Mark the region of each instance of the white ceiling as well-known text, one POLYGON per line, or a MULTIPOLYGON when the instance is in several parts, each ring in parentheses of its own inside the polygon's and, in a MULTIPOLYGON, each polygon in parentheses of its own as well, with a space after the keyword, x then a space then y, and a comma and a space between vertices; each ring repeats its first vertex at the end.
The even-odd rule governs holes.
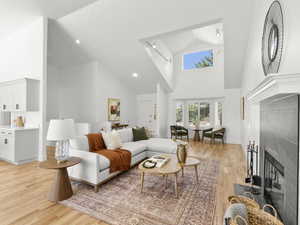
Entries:
POLYGON ((174 55, 182 51, 188 47, 190 45, 195 42, 200 43, 198 44, 203 43, 193 35, 192 30, 188 29, 190 30, 185 30, 177 32, 172 32, 164 35, 160 35, 156 37, 154 37, 154 41, 156 38, 164 42, 169 49, 174 55))
POLYGON ((223 23, 215 23, 210 25, 198 28, 180 30, 157 36, 150 39, 151 42, 155 42, 155 40, 161 40, 168 48, 174 55, 181 53, 190 46, 208 46, 210 47, 215 45, 218 46, 223 45, 223 23), (220 32, 220 36, 216 36, 216 32, 217 28, 220 32))
POLYGON ((60 42, 55 35, 49 35, 49 45, 51 49, 49 53, 52 59, 59 55, 61 64, 72 63, 74 55, 78 54, 80 62, 90 59, 99 60, 126 83, 139 93, 145 93, 153 91, 156 83, 161 79, 160 74, 147 55, 140 40, 173 31, 201 26, 222 20, 224 26, 225 72, 225 88, 232 88, 240 87, 243 64, 247 40, 251 9, 251 0, 212 0, 208 1, 202 0, 115 0, 38 0, 0 0, 0 38, 39 16, 44 16, 57 19, 56 28, 49 28, 62 33, 57 35, 63 37, 60 42), (134 71, 141 75, 140 79, 133 81, 131 75, 134 71), (74 46, 75 39, 80 39, 80 46, 74 46))
POLYGON ((56 19, 66 15, 71 12, 89 4, 97 0, 0 0, 0 38, 2 38, 13 32, 17 29, 29 23, 34 20, 38 17, 43 16, 56 19))
MULTIPOLYGON (((201 0, 188 0, 184 1, 178 0, 126 0, 101 0, 89 5, 66 16, 57 20, 60 30, 65 32, 71 40, 80 39, 81 43, 78 47, 82 49, 84 53, 93 59, 99 60, 131 87, 139 93, 145 93, 153 91, 157 82, 161 79, 160 74, 146 53, 140 40, 178 30, 184 30, 187 28, 194 28, 222 21, 224 33, 225 69, 225 88, 236 88, 240 87, 243 64, 246 47, 251 8, 251 0, 226 0, 228 1, 214 0, 207 1, 201 0), (133 81, 131 74, 134 72, 140 73, 140 79, 133 81)), ((57 48, 62 51, 66 50, 62 47, 57 48)), ((55 45, 59 45, 56 40, 55 45)))
POLYGON ((199 28, 192 30, 193 35, 198 39, 208 44, 221 45, 224 43, 223 26, 223 24, 221 23, 217 23, 211 25, 199 28))

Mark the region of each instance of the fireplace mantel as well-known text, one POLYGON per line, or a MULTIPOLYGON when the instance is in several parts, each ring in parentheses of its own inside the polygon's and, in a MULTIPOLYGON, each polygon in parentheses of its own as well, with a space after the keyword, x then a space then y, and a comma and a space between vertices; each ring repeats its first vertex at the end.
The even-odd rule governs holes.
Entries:
POLYGON ((276 95, 283 94, 296 94, 296 93, 300 94, 300 73, 296 73, 298 74, 271 74, 266 77, 258 86, 248 93, 247 98, 248 102, 255 104, 257 104, 263 100, 276 95))

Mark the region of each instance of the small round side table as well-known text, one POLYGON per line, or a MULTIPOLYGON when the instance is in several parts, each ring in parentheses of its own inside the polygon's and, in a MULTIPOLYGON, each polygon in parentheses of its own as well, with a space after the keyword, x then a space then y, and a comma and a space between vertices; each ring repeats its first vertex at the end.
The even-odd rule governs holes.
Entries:
POLYGON ((184 167, 193 167, 195 168, 195 172, 196 178, 197 183, 199 183, 198 172, 198 165, 201 163, 200 160, 195 157, 190 156, 188 157, 187 157, 186 161, 183 167, 182 168, 182 177, 184 174, 184 167))
POLYGON ((55 169, 57 170, 57 174, 52 187, 48 195, 48 200, 53 201, 51 202, 56 202, 68 199, 69 198, 73 195, 73 192, 71 184, 69 178, 67 170, 67 168, 75 165, 80 163, 81 159, 77 157, 71 157, 65 162, 61 163, 57 163, 57 161, 55 160, 49 160, 39 163, 39 167, 41 168, 48 169, 55 169))

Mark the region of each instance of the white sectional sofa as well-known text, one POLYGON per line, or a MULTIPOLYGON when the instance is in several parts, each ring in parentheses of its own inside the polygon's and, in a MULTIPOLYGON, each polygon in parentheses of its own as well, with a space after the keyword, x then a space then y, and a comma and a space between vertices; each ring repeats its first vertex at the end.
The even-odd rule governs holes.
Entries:
MULTIPOLYGON (((86 136, 81 136, 70 140, 70 156, 74 156, 79 157, 82 159, 81 163, 75 166, 68 168, 69 175, 72 179, 83 181, 95 187, 95 191, 98 191, 98 186, 102 183, 116 175, 121 172, 109 173, 110 162, 107 158, 103 156, 93 152, 89 152, 88 140, 86 136)), ((122 142, 122 149, 126 149, 132 153, 132 158, 131 163, 132 167, 146 158, 160 153, 175 154, 177 147, 176 143, 169 139, 157 138, 151 138, 147 140, 138 141, 134 142, 133 139, 132 129, 127 128, 117 131, 120 135, 122 142)))

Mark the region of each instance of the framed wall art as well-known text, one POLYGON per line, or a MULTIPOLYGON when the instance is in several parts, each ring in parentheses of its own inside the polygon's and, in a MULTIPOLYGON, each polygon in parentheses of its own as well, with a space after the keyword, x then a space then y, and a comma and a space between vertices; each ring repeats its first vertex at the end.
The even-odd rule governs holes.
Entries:
POLYGON ((108 101, 108 120, 111 121, 120 121, 120 99, 114 98, 109 98, 108 101))

